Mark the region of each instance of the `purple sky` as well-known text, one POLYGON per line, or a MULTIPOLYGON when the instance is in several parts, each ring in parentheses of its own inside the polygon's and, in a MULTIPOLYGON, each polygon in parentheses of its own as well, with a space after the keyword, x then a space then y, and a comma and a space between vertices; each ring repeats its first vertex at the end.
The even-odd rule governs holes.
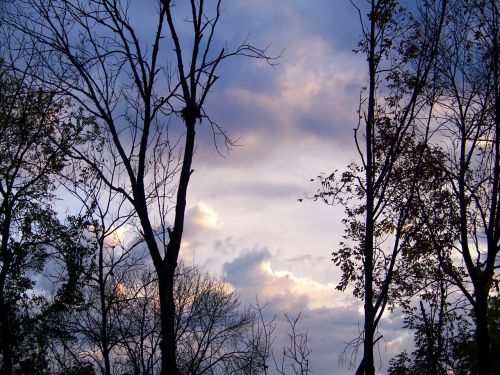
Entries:
MULTIPOLYGON (((354 54, 360 32, 357 13, 348 0, 226 0, 217 37, 218 46, 235 47, 246 38, 257 47, 269 47, 269 54, 284 54, 274 68, 261 61, 238 57, 227 61, 218 72, 219 79, 208 97, 206 109, 212 120, 216 121, 238 145, 223 158, 216 152, 211 129, 203 122, 197 130, 197 146, 189 189, 185 233, 181 250, 182 260, 215 274, 234 288, 245 305, 255 304, 257 296, 268 318, 276 316, 276 355, 281 352, 280 346, 286 339, 284 315, 303 314, 299 329, 308 330, 313 374, 352 374, 353 370, 339 364, 339 358, 347 343, 358 336, 362 326, 362 302, 334 289, 340 279, 340 272, 331 261, 331 253, 339 244, 344 229, 341 221, 344 209, 306 200, 301 203, 297 199, 313 195, 319 185, 309 180, 322 172, 341 170, 357 159, 352 129, 356 126, 360 91, 366 83, 367 67, 363 56, 354 54)), ((411 333, 401 331, 401 315, 387 313, 380 323, 383 336, 376 351, 377 370, 385 374, 389 359, 404 348, 411 347, 411 333)), ((151 35, 153 3, 131 2, 133 23, 145 41, 151 35)), ((164 45, 162 58, 167 58, 172 46, 164 45)), ((187 35, 180 31, 181 38, 185 43, 187 35)), ((182 20, 176 24, 182 29, 182 20)))
MULTIPOLYGON (((238 58, 226 63, 219 73, 220 77, 209 99, 208 112, 241 146, 234 148, 225 159, 218 155, 211 141, 210 130, 204 125, 198 130, 199 136, 188 200, 188 224, 181 257, 217 274, 234 287, 246 303, 254 303, 257 295, 261 304, 266 304, 269 315, 277 314, 281 321, 285 312, 292 315, 303 312, 302 327, 308 330, 314 374, 352 374, 346 365, 339 368, 339 356, 346 343, 357 336, 362 323, 361 304, 348 294, 334 290, 341 274, 331 261, 331 253, 339 243, 343 232, 341 208, 310 201, 300 203, 296 200, 314 192, 318 186, 309 180, 320 173, 341 169, 357 159, 353 138, 353 129, 356 124, 359 93, 365 82, 367 68, 363 57, 353 53, 359 34, 359 26, 356 12, 348 0, 240 0, 226 2, 218 38, 232 47, 247 36, 252 43, 260 47, 271 44, 270 53, 285 51, 275 70, 261 61, 238 58)), ((385 374, 389 358, 411 342, 410 334, 399 331, 401 320, 399 316, 388 314, 381 324, 381 332, 384 336, 379 348, 383 366, 378 370, 385 374)), ((278 325, 278 340, 285 334, 278 325)))

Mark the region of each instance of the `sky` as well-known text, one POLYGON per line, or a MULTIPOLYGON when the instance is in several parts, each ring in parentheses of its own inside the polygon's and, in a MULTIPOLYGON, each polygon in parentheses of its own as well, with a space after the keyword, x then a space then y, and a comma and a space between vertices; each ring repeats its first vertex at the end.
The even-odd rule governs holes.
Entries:
MULTIPOLYGON (((186 230, 180 255, 184 262, 197 265, 217 275, 235 289, 244 303, 266 305, 267 318, 276 315, 277 329, 277 347, 286 338, 283 325, 284 313, 294 316, 301 312, 301 328, 308 331, 313 374, 351 374, 353 369, 339 363, 340 356, 347 343, 358 336, 362 326, 362 303, 347 293, 338 292, 335 288, 340 279, 340 272, 331 260, 331 253, 338 245, 343 233, 342 209, 305 199, 302 203, 298 199, 313 195, 319 185, 311 179, 321 173, 344 169, 349 163, 357 161, 352 129, 356 126, 360 91, 366 81, 367 69, 365 58, 354 53, 360 32, 358 15, 348 0, 235 0, 226 1, 217 37, 231 47, 246 38, 257 47, 269 46, 268 53, 277 55, 283 52, 276 67, 271 67, 262 61, 240 58, 227 61, 217 74, 221 77, 208 98, 207 113, 239 144, 223 157, 216 152, 209 127, 202 124, 198 131, 198 141, 189 191, 186 230)), ((379 363, 378 371, 385 374, 389 358, 412 343, 411 333, 401 331, 401 315, 387 314, 381 322, 382 339, 376 353, 379 363)))
MULTIPOLYGON (((343 234, 343 209, 304 198, 313 196, 318 187, 317 181, 310 181, 323 172, 330 173, 358 160, 353 137, 361 89, 367 82, 367 60, 354 52, 360 35, 358 14, 349 0, 226 0, 215 41, 231 49, 245 40, 279 58, 273 67, 261 60, 238 57, 225 61, 217 73, 219 78, 207 99, 206 111, 237 145, 221 156, 214 144, 211 128, 204 122, 197 128, 197 143, 188 195, 185 229, 180 255, 183 262, 197 266, 219 277, 236 291, 244 305, 261 305, 268 320, 276 317, 275 350, 278 356, 287 338, 284 313, 294 317, 300 313, 299 331, 307 331, 312 373, 321 375, 354 373, 348 365, 352 352, 348 347, 342 364, 341 355, 348 342, 358 337, 363 327, 362 302, 334 288, 340 280, 340 271, 331 260, 331 254, 338 246, 343 234)), ((377 369, 381 374, 386 372, 389 359, 405 348, 411 348, 412 334, 401 329, 402 315, 386 313, 381 322, 380 332, 383 336, 376 350, 377 369)), ((150 27, 146 3, 134 3, 134 16, 144 21, 135 23, 146 36, 150 27)))

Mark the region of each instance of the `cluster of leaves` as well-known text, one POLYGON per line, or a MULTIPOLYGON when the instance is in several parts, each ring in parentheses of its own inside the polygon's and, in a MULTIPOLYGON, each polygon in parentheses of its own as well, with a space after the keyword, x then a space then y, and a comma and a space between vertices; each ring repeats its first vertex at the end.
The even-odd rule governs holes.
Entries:
POLYGON ((65 103, 55 100, 54 94, 30 86, 25 79, 14 76, 5 63, 0 62, 0 238, 1 242, 0 261, 0 316, 1 350, 4 360, 5 371, 32 372, 46 367, 47 338, 59 330, 50 323, 57 320, 55 316, 80 300, 76 286, 80 279, 85 263, 86 252, 79 239, 86 222, 85 217, 68 217, 63 223, 54 209, 55 192, 58 186, 57 178, 67 163, 64 149, 82 140, 80 123, 73 118, 64 120, 65 103), (56 292, 51 301, 35 283, 41 275, 53 278, 56 292))
MULTIPOLYGON (((404 327, 414 330, 416 348, 411 354, 404 350, 391 360, 388 373, 392 375, 427 374, 451 374, 464 375, 477 372, 476 353, 477 348, 475 343, 472 314, 464 314, 463 306, 456 302, 453 306, 446 298, 450 296, 439 294, 448 290, 451 284, 439 291, 434 290, 420 302, 418 313, 414 312, 407 314, 404 327), (440 303, 439 298, 444 298, 440 303), (423 307, 426 302, 428 307, 423 307)), ((489 327, 491 339, 491 354, 498 353, 499 339, 499 297, 491 297, 489 301, 490 309, 489 327)), ((493 374, 499 370, 498 365, 494 363, 493 374)))
MULTIPOLYGON (((486 318, 498 313, 498 306, 486 300, 494 301, 498 276, 499 228, 498 224, 499 160, 499 79, 498 4, 493 1, 427 1, 417 4, 418 16, 407 14, 396 1, 370 1, 371 9, 366 22, 359 8, 363 34, 358 51, 366 54, 369 62, 369 78, 368 97, 360 102, 359 123, 355 131, 355 142, 361 161, 350 165, 345 172, 319 176, 320 187, 314 198, 329 204, 341 204, 345 210, 345 239, 333 253, 333 260, 343 273, 337 289, 350 291, 365 302, 365 329, 370 321, 377 325, 384 309, 402 308, 406 316, 405 327, 415 331, 416 351, 410 355, 404 352, 392 362, 392 373, 445 373, 466 369, 483 374, 491 372, 492 357, 488 355, 488 325, 491 335, 495 336, 486 318), (462 349, 473 342, 476 347, 474 356, 466 355, 462 349)), ((357 373, 366 373, 362 362, 357 373)))

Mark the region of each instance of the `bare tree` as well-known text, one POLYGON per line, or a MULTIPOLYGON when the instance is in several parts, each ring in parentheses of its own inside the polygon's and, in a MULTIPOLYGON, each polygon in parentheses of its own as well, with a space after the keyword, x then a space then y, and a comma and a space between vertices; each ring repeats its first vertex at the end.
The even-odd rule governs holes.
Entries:
MULTIPOLYGON (((92 263, 85 273, 85 278, 79 287, 83 296, 82 305, 66 319, 67 330, 76 338, 77 347, 73 353, 73 357, 85 362, 97 364, 102 374, 109 375, 116 372, 112 367, 113 348, 122 340, 119 331, 118 316, 123 299, 131 296, 124 296, 123 288, 126 282, 127 274, 143 269, 146 262, 146 250, 140 248, 142 240, 137 233, 127 233, 133 222, 135 214, 126 203, 126 198, 114 191, 97 176, 93 170, 78 163, 74 163, 64 174, 65 187, 82 203, 85 211, 90 213, 89 223, 85 237, 86 245, 91 255, 92 263)), ((114 172, 119 170, 119 164, 114 160, 110 160, 108 164, 111 178, 117 185, 121 176, 114 172)), ((68 349, 68 345, 59 345, 68 349)))
POLYGON ((103 133, 113 146, 108 155, 118 160, 124 178, 121 184, 115 184, 109 175, 108 165, 87 150, 75 149, 70 153, 73 158, 85 161, 113 191, 123 195, 135 211, 141 234, 147 246, 158 278, 161 325, 162 374, 177 374, 175 328, 174 278, 183 233, 187 191, 191 174, 197 123, 205 121, 219 134, 222 130, 209 119, 205 111, 206 100, 217 79, 216 73, 221 63, 229 57, 244 56, 271 60, 264 50, 255 48, 245 42, 231 50, 215 46, 215 33, 221 14, 221 1, 210 2, 190 0, 185 7, 166 0, 149 6, 150 22, 132 18, 137 4, 106 0, 83 2, 75 0, 21 0, 13 4, 5 23, 17 29, 32 42, 32 48, 45 68, 44 83, 71 97, 98 120, 103 133), (180 117, 184 125, 184 134, 172 144, 182 146, 179 156, 178 180, 173 190, 166 187, 172 180, 169 161, 156 152, 163 147, 170 148, 171 143, 166 135, 170 124, 176 122, 180 117), (152 207, 164 212, 172 210, 171 227, 162 216, 156 219, 152 207), (190 25, 191 29, 185 40, 176 19, 186 19, 182 26, 190 25), (172 192, 176 208, 168 208, 172 192), (163 47, 175 49, 173 55, 163 52, 163 47), (140 24, 153 26, 144 31, 136 27, 140 24), (154 225, 161 225, 161 230, 156 230, 154 225))
POLYGON ((287 332, 288 340, 287 345, 283 347, 281 355, 281 361, 278 361, 273 353, 273 358, 276 369, 278 373, 284 375, 292 373, 296 375, 306 375, 311 373, 310 354, 312 352, 308 345, 308 332, 299 332, 297 326, 301 318, 300 312, 296 317, 291 317, 285 314, 285 317, 289 327, 289 331, 287 332))
MULTIPOLYGON (((241 307, 237 295, 224 284, 208 274, 181 264, 175 277, 176 327, 177 363, 182 374, 205 374, 262 373, 263 369, 259 362, 253 359, 263 356, 259 351, 264 348, 257 343, 262 337, 256 336, 253 330, 257 317, 251 310, 241 307)), ((158 329, 160 322, 160 309, 157 297, 157 285, 154 273, 144 269, 133 275, 129 274, 127 280, 123 285, 122 303, 117 308, 117 319, 119 323, 121 337, 118 341, 115 358, 117 364, 115 368, 137 374, 155 374, 160 368, 160 337, 158 329)))

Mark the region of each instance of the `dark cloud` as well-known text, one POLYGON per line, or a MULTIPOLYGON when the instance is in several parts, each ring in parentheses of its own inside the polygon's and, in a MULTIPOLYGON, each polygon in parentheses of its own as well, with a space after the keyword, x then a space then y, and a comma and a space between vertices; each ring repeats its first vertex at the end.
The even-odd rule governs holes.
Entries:
MULTIPOLYGON (((248 37, 249 42, 261 46, 267 46, 270 42, 269 54, 277 54, 285 47, 285 53, 279 60, 279 65, 274 69, 259 61, 245 58, 237 58, 226 61, 219 71, 220 78, 208 99, 207 109, 213 120, 221 126, 233 140, 239 139, 241 144, 254 149, 252 157, 257 158, 267 156, 275 145, 292 144, 308 139, 316 138, 315 142, 324 142, 328 139, 344 144, 352 141, 352 129, 356 122, 356 113, 362 74, 356 70, 356 66, 364 68, 362 59, 350 52, 356 45, 358 25, 356 11, 349 2, 334 2, 326 0, 312 2, 275 0, 271 1, 244 1, 227 3, 222 17, 218 37, 219 46, 227 44, 229 49, 248 37)), ((213 146, 213 136, 206 123, 199 131, 199 154, 203 153, 203 160, 216 161, 217 155, 213 146)))
POLYGON ((260 285, 267 281, 263 279, 259 268, 262 262, 271 259, 271 253, 267 248, 263 247, 264 248, 255 248, 251 251, 248 251, 231 262, 224 263, 223 270, 224 279, 233 286, 238 289, 251 287, 258 291, 260 285))
POLYGON ((222 240, 219 239, 215 241, 213 245, 213 249, 215 252, 224 256, 232 254, 234 254, 236 250, 237 250, 236 245, 232 236, 228 237, 227 237, 222 240))

